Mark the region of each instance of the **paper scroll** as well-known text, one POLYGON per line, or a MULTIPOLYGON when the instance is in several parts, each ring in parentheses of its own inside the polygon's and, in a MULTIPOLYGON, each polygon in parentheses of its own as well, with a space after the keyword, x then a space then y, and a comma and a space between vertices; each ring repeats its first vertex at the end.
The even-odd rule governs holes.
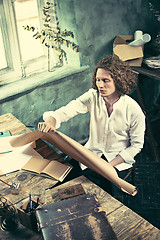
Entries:
POLYGON ((148 34, 147 33, 143 34, 143 32, 139 30, 137 30, 134 34, 134 41, 130 42, 129 45, 134 46, 141 46, 147 43, 151 40, 151 36, 148 34))
POLYGON ((24 145, 36 140, 40 138, 47 141, 60 150, 74 159, 80 162, 85 165, 89 168, 101 175, 110 181, 123 191, 133 196, 137 195, 137 191, 136 187, 122 179, 118 177, 118 175, 115 169, 108 163, 103 159, 99 157, 95 154, 74 140, 64 134, 61 133, 57 131, 53 133, 43 133, 37 130, 36 131, 18 136, 11 141, 10 140, 10 144, 14 147, 16 147, 24 145))

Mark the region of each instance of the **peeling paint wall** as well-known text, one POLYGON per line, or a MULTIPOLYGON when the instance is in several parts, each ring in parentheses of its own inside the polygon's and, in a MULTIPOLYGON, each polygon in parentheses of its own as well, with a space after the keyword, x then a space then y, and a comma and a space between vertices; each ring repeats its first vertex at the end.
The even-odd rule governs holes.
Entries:
MULTIPOLYGON (((42 116, 45 111, 53 111, 60 107, 67 104, 71 100, 76 98, 79 96, 91 87, 91 80, 90 73, 87 69, 83 72, 79 73, 73 75, 51 83, 40 86, 32 90, 26 92, 22 94, 19 94, 15 97, 10 97, 7 101, 3 101, 0 105, 0 111, 1 115, 9 112, 13 114, 21 121, 27 126, 32 126, 36 128, 39 121, 43 121, 42 116)), ((62 126, 59 130, 67 134, 77 140, 84 139, 88 136, 88 127, 89 119, 87 114, 75 117, 68 122, 62 124, 62 126)))
POLYGON ((89 65, 93 67, 98 60, 104 55, 112 53, 112 48, 113 40, 117 34, 125 35, 132 34, 138 29, 151 34, 151 35, 155 34, 154 23, 155 19, 149 9, 149 0, 98 0, 100 1, 92 0, 83 1, 74 0, 76 1, 66 0, 59 0, 59 7, 62 13, 64 10, 63 17, 61 20, 62 26, 67 25, 73 29, 76 34, 76 38, 80 46, 81 63, 89 65))

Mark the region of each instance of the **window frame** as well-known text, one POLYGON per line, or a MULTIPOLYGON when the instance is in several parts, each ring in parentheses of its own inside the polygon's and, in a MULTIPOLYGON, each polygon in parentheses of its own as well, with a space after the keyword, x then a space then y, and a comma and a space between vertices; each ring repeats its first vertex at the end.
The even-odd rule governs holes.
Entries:
MULTIPOLYGON (((21 54, 20 43, 19 44, 18 30, 16 22, 16 19, 14 7, 14 2, 17 0, 0 0, 0 25, 4 47, 5 55, 6 57, 7 67, 3 69, 0 69, 0 85, 3 85, 20 79, 26 77, 26 75, 25 71, 21 54), (7 49, 11 49, 8 52, 7 49)), ((39 13, 40 27, 44 26, 43 25, 43 17, 42 10, 41 10, 44 5, 45 1, 43 0, 37 0, 38 12, 39 13)))
MULTIPOLYGON (((26 78, 26 81, 30 76, 31 80, 36 74, 40 74, 48 71, 48 65, 46 61, 45 71, 43 67, 43 69, 39 69, 39 71, 36 71, 26 76, 24 69, 22 60, 20 52, 20 45, 18 41, 15 39, 18 39, 18 33, 16 29, 15 18, 13 7, 13 5, 16 0, 0 0, 0 14, 2 10, 3 22, 5 23, 1 26, 3 26, 3 39, 7 39, 5 43, 5 49, 10 49, 10 51, 6 51, 7 60, 8 66, 6 69, 0 69, 0 86, 3 86, 10 83, 18 81, 20 84, 20 81, 26 78)), ((64 49, 67 55, 67 62, 64 61, 63 66, 60 66, 60 68, 65 68, 66 65, 70 66, 74 68, 80 67, 80 62, 79 53, 75 53, 72 49, 68 48, 65 46, 61 47, 64 49)), ((43 28, 44 21, 43 20, 44 16, 42 10, 43 7, 46 0, 37 0, 38 11, 40 20, 40 29, 44 29, 43 28)), ((58 5, 57 0, 53 0, 53 1, 57 6, 59 9, 59 5, 58 5)), ((44 52, 48 53, 47 52, 47 48, 43 45, 44 52)), ((56 65, 53 71, 57 71, 59 67, 57 69, 56 65)), ((64 26, 64 29, 68 27, 64 26)), ((58 17, 59 19, 59 15, 58 13, 58 17)))
POLYGON ((12 5, 11 1, 8 1, 0 0, 1 8, 1 25, 2 37, 4 45, 5 55, 6 57, 7 67, 1 71, 0 72, 0 76, 3 75, 3 80, 10 79, 12 74, 13 78, 14 78, 15 72, 17 72, 19 76, 21 72, 19 68, 20 63, 18 53, 18 46, 16 41, 14 40, 17 38, 16 33, 15 25, 13 24, 14 20, 14 16, 12 11, 11 9, 12 5), (7 51, 8 48, 12 49, 10 50, 12 51, 7 51), (14 62, 13 60, 14 58, 14 62))

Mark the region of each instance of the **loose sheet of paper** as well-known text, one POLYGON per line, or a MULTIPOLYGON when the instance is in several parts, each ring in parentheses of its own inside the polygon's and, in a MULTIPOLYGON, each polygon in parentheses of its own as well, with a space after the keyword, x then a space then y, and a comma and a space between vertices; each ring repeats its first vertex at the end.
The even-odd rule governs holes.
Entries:
POLYGON ((7 136, 5 137, 1 137, 0 140, 0 153, 3 153, 8 152, 13 150, 13 148, 10 144, 10 140, 15 137, 11 136, 7 136))
POLYGON ((24 145, 26 146, 20 147, 9 153, 0 155, 0 171, 4 174, 6 174, 15 171, 20 170, 33 156, 41 158, 43 157, 31 147, 28 145, 24 145))
MULTIPOLYGON (((0 153, 5 153, 10 152, 18 148, 21 148, 19 147, 15 148, 11 146, 10 141, 17 138, 17 136, 5 136, 6 137, 1 137, 0 140, 0 153)), ((27 144, 29 145, 28 146, 36 147, 34 146, 36 145, 32 142, 27 144)), ((20 135, 19 135, 18 136, 22 136, 20 135)))

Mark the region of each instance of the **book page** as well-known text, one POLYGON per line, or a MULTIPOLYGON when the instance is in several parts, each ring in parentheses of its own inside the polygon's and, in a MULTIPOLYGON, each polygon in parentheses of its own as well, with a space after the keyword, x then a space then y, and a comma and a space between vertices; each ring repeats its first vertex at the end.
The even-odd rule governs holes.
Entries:
POLYGON ((43 158, 36 157, 32 157, 22 168, 24 170, 26 170, 34 172, 40 174, 44 169, 50 162, 51 161, 43 158))
POLYGON ((54 161, 50 161, 50 162, 42 172, 44 174, 46 174, 60 181, 63 181, 64 178, 69 172, 72 168, 71 166, 68 166, 57 161, 53 160, 54 161))
POLYGON ((0 155, 0 171, 4 174, 6 174, 15 171, 20 170, 33 156, 37 157, 42 158, 42 156, 32 148, 30 146, 26 145, 25 146, 18 148, 14 151, 9 153, 3 154, 0 155))
POLYGON ((74 167, 69 167, 62 175, 59 179, 60 182, 61 180, 61 183, 72 169, 74 167))

